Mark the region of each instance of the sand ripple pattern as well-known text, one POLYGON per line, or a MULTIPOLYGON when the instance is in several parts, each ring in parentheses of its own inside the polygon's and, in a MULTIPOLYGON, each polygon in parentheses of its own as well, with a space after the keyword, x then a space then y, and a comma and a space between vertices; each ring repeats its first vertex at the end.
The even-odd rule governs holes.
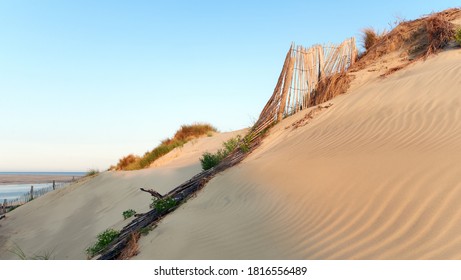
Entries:
POLYGON ((141 253, 137 258, 239 259, 461 259, 461 112, 461 52, 453 50, 441 54, 437 57, 418 63, 387 78, 370 83, 355 91, 334 100, 334 105, 307 125, 294 131, 282 130, 293 120, 287 119, 275 128, 262 147, 238 166, 216 177, 200 194, 162 222, 156 232, 141 240, 141 253), (168 242, 175 242, 174 250, 168 250, 168 242))

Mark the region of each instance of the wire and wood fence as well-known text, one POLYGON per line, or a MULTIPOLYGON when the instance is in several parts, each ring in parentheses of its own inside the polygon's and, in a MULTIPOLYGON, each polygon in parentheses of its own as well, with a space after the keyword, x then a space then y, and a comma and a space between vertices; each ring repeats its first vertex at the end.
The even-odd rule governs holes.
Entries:
POLYGON ((345 72, 357 60, 357 49, 354 37, 346 40, 339 45, 316 45, 307 49, 301 46, 295 46, 293 43, 286 56, 282 70, 274 90, 273 94, 262 111, 253 131, 255 135, 284 118, 306 108, 316 105, 318 98, 315 97, 318 84, 332 75, 345 72))
POLYGON ((32 200, 44 195, 45 194, 54 190, 63 188, 69 184, 69 182, 57 182, 53 181, 52 185, 47 187, 35 188, 31 185, 30 191, 25 193, 17 198, 9 200, 7 198, 0 202, 0 214, 5 214, 10 210, 29 202, 32 200))

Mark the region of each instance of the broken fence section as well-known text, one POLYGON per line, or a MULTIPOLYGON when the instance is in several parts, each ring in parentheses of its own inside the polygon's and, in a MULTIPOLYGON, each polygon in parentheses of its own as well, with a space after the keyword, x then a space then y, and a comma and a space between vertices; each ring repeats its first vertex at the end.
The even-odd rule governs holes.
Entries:
POLYGON ((317 86, 322 80, 339 73, 343 73, 357 60, 357 49, 354 37, 346 40, 339 45, 316 45, 306 49, 305 47, 292 45, 288 52, 280 75, 274 90, 273 94, 262 111, 253 131, 255 135, 284 118, 306 108, 317 105, 315 98, 317 86))

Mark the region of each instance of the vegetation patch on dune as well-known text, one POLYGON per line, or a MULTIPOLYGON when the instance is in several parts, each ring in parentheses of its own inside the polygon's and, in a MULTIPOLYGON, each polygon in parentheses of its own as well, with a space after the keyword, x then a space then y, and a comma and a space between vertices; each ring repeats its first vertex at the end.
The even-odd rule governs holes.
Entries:
POLYGON ((364 28, 362 31, 362 46, 365 50, 366 51, 368 50, 374 45, 384 36, 386 32, 384 31, 380 33, 375 30, 374 28, 368 27, 369 28, 364 28))
POLYGON ((155 209, 159 212, 163 212, 168 210, 176 206, 177 205, 177 201, 170 197, 162 199, 153 198, 152 200, 152 203, 150 204, 150 208, 155 209))
POLYGON ((394 28, 389 32, 378 34, 373 29, 364 29, 362 37, 363 44, 366 50, 363 55, 351 69, 355 71, 362 69, 371 64, 375 63, 378 58, 395 51, 400 51, 403 64, 397 69, 401 69, 410 64, 408 62, 426 58, 431 55, 435 54, 445 47, 450 41, 456 39, 455 30, 455 26, 451 21, 461 16, 461 9, 453 8, 418 19, 409 21, 402 21, 394 28))
POLYGON ((103 251, 111 242, 119 236, 120 232, 113 229, 108 229, 103 232, 99 234, 98 234, 96 243, 88 248, 86 250, 87 256, 91 258, 103 251))
POLYGON ((168 138, 162 141, 160 145, 159 145, 151 151, 146 152, 142 157, 131 154, 120 159, 117 165, 110 169, 119 170, 136 170, 145 168, 149 166, 153 162, 164 155, 176 148, 182 146, 189 141, 196 138, 206 135, 210 136, 212 133, 218 130, 210 124, 193 124, 191 125, 182 125, 180 129, 176 131, 175 135, 171 138, 168 138))
POLYGON ((131 209, 124 211, 122 214, 125 220, 135 215, 136 213, 136 211, 132 209, 131 209))
POLYGON ((228 140, 223 143, 223 147, 216 152, 215 153, 205 152, 200 159, 201 164, 203 170, 207 170, 212 168, 217 165, 232 152, 238 147, 243 153, 249 152, 249 137, 245 137, 243 138, 239 135, 235 137, 228 140))
POLYGON ((89 169, 85 175, 85 177, 95 176, 99 174, 99 170, 97 169, 90 169, 90 171, 89 169))
POLYGON ((455 41, 457 42, 460 47, 461 45, 461 28, 458 28, 455 34, 455 41))

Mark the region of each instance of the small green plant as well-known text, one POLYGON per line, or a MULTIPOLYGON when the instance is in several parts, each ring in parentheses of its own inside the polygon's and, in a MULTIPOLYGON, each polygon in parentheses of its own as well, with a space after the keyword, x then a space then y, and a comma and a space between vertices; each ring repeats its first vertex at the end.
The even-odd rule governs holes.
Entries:
POLYGON ((214 154, 207 152, 204 153, 200 159, 202 168, 203 170, 207 170, 212 168, 219 164, 222 161, 223 157, 222 152, 220 149, 218 152, 214 154))
POLYGON ((457 42, 460 47, 461 45, 461 28, 460 28, 456 30, 455 34, 454 38, 455 36, 455 41, 457 42))
POLYGON ((240 141, 239 148, 242 151, 240 152, 246 153, 250 151, 250 146, 252 134, 249 134, 246 136, 240 141))
POLYGON ((162 199, 153 198, 151 203, 150 208, 156 209, 159 212, 163 212, 168 210, 172 208, 177 205, 177 201, 170 197, 162 199))
POLYGON ((87 255, 91 258, 103 251, 108 245, 120 235, 120 232, 113 229, 108 229, 103 232, 99 234, 98 234, 96 243, 88 248, 86 250, 87 255))
POLYGON ((131 209, 124 211, 122 214, 125 220, 135 215, 136 213, 136 211, 132 209, 131 209))
POLYGON ((219 149, 216 153, 205 152, 200 159, 203 170, 207 170, 212 168, 219 164, 220 162, 236 149, 239 148, 242 152, 247 153, 250 149, 250 138, 246 137, 242 139, 240 135, 237 136, 228 140, 223 143, 223 148, 219 149))

